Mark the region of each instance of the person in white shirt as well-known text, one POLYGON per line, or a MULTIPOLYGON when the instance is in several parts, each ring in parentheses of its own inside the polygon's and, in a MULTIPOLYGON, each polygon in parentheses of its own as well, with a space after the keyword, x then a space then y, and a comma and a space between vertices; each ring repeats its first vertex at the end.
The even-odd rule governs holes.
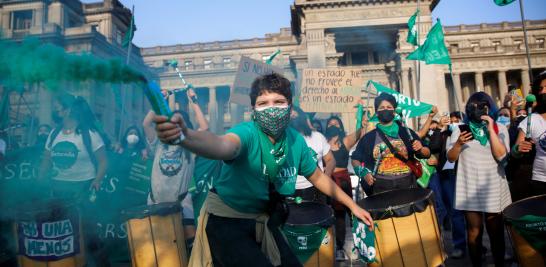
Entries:
MULTIPOLYGON (((143 122, 144 132, 151 151, 155 155, 152 169, 151 184, 151 189, 148 199, 148 204, 155 204, 167 202, 180 202, 182 209, 184 229, 188 251, 190 251, 193 243, 193 239, 195 235, 195 226, 193 204, 190 193, 188 195, 188 186, 193 176, 195 165, 195 154, 179 145, 173 145, 161 143, 157 137, 153 120, 154 114, 151 110, 145 118, 143 122)), ((192 89, 188 89, 187 93, 189 106, 193 111, 199 127, 198 131, 208 131, 208 123, 203 114, 197 102, 196 94, 192 89)), ((189 116, 186 112, 176 111, 180 113, 188 126, 192 127, 189 116)), ((168 99, 171 110, 176 110, 176 105, 173 94, 168 99)), ((162 92, 166 98, 168 93, 164 90, 162 92)))
POLYGON ((44 151, 40 168, 40 182, 51 177, 51 188, 54 197, 66 199, 68 203, 77 203, 80 209, 81 220, 86 249, 97 266, 110 266, 105 248, 96 231, 96 218, 101 214, 96 214, 96 210, 92 208, 91 202, 92 191, 99 192, 107 167, 107 160, 104 142, 95 125, 95 118, 86 100, 81 97, 63 93, 57 97, 54 104, 53 119, 57 124, 54 130, 49 134, 44 151))
POLYGON ((518 126, 519 132, 515 148, 512 152, 513 155, 517 157, 532 151, 534 146, 536 153, 533 163, 532 178, 532 185, 533 195, 546 194, 546 71, 538 75, 534 80, 532 88, 532 92, 536 97, 537 102, 534 108, 534 112, 522 121, 518 126), (530 140, 526 138, 528 132, 527 125, 529 118, 531 121, 531 127, 529 132, 530 140))
MULTIPOLYGON (((327 176, 331 177, 333 171, 336 163, 332 153, 330 150, 330 146, 325 137, 317 131, 313 131, 309 120, 305 112, 301 108, 294 106, 292 110, 290 126, 297 130, 304 138, 305 142, 312 151, 311 151, 318 166, 327 176)), ((303 200, 314 201, 325 203, 325 196, 318 191, 305 177, 298 175, 296 183, 296 191, 295 196, 300 196, 303 200)))
POLYGON ((40 177, 44 178, 49 175, 52 181, 53 196, 74 198, 85 197, 92 188, 98 192, 107 167, 107 161, 104 143, 95 126, 94 116, 85 99, 68 94, 63 94, 58 96, 54 104, 53 119, 59 123, 49 135, 47 140, 40 170, 40 177))

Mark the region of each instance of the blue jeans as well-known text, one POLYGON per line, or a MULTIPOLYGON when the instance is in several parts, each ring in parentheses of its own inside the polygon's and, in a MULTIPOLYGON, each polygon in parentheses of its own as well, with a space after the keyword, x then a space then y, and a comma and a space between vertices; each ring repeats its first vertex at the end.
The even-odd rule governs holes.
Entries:
POLYGON ((455 187, 456 175, 454 170, 442 170, 439 175, 440 186, 442 194, 443 201, 445 205, 444 206, 447 212, 447 216, 451 219, 452 229, 452 239, 454 248, 463 250, 464 252, 466 249, 466 232, 464 212, 460 210, 456 210, 454 207, 455 187))

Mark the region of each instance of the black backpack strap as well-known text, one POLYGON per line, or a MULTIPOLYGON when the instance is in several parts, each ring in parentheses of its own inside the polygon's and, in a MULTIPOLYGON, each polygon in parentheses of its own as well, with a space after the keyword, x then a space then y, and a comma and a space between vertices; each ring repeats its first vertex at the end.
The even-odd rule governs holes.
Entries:
POLYGON ((49 149, 51 149, 51 147, 54 141, 62 129, 61 127, 56 127, 51 134, 50 139, 48 144, 46 144, 46 147, 49 149))
POLYGON ((85 130, 81 130, 81 134, 83 142, 84 145, 95 168, 97 168, 98 164, 96 157, 92 148, 92 143, 90 135, 90 129, 83 129, 85 130))
POLYGON ((392 154, 397 158, 405 163, 409 160, 407 159, 398 153, 398 152, 391 143, 383 132, 379 129, 377 129, 378 134, 383 141, 388 147, 392 154))

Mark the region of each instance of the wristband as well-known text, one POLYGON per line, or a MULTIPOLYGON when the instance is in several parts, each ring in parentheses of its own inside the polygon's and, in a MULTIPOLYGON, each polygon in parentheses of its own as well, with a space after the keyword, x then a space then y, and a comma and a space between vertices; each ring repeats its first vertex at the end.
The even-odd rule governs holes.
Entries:
POLYGON ((372 173, 368 168, 361 166, 357 166, 355 170, 356 174, 361 178, 365 177, 367 174, 372 173))

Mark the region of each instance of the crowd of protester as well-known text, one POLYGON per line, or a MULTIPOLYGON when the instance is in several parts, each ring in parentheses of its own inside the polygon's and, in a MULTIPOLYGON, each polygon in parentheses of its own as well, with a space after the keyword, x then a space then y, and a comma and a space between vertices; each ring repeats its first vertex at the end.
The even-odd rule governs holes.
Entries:
MULTIPOLYGON (((366 131, 369 127, 367 118, 355 132, 347 133, 340 118, 334 115, 325 120, 314 119, 301 108, 293 106, 290 125, 300 134, 314 154, 314 159, 322 171, 336 183, 347 195, 352 196, 354 186, 351 181, 351 175, 357 175, 362 189, 367 196, 391 190, 419 187, 411 163, 412 158, 423 159, 436 170, 427 186, 434 192, 436 213, 441 227, 451 232, 453 249, 450 256, 454 258, 470 257, 473 266, 480 266, 485 250, 482 240, 485 225, 495 265, 502 266, 505 259, 505 240, 501 211, 512 202, 527 197, 546 193, 546 72, 542 72, 533 82, 532 93, 538 98, 536 103, 525 103, 510 93, 499 108, 488 94, 481 92, 472 94, 461 111, 439 111, 435 106, 419 128, 408 130, 402 120, 396 119, 397 101, 392 95, 382 94, 375 98, 373 109, 378 121, 373 130, 366 131), (533 112, 528 115, 526 104, 533 112)), ((106 151, 119 154, 126 160, 153 160, 150 195, 147 204, 180 201, 183 208, 184 228, 189 247, 195 234, 193 206, 187 191, 194 169, 196 155, 180 146, 161 143, 157 137, 151 112, 143 120, 142 125, 131 125, 124 130, 119 141, 113 143, 101 129, 84 98, 62 93, 56 99, 52 116, 54 125, 39 125, 34 146, 43 151, 38 179, 49 180, 52 196, 79 198, 88 196, 90 191, 99 191, 108 165, 106 151)), ((295 194, 306 200, 327 203, 332 206, 336 220, 336 260, 344 260, 348 257, 343 250, 350 212, 347 207, 326 197, 303 176, 298 176, 295 194)), ((199 131, 208 131, 208 122, 195 99, 195 93, 189 89, 187 107, 171 106, 181 114, 189 128, 199 131), (191 121, 197 122, 197 127, 192 126, 191 121)), ((95 232, 87 231, 87 240, 93 260, 100 266, 108 266, 95 232)), ((4 159, 8 149, 6 132, 0 132, 0 160, 4 159)), ((84 217, 82 222, 89 224, 93 219, 84 217)))

